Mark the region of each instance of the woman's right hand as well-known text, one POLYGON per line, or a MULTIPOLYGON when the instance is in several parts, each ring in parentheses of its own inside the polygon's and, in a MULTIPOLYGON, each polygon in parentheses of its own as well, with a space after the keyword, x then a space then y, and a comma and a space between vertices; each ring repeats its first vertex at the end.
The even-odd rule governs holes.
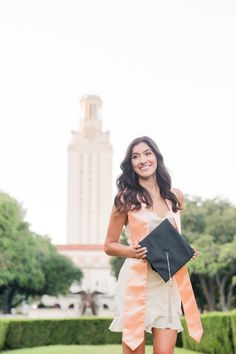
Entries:
POLYGON ((130 249, 130 256, 131 258, 144 259, 146 258, 147 251, 148 251, 146 247, 141 247, 141 245, 137 242, 133 243, 130 247, 129 245, 130 249))

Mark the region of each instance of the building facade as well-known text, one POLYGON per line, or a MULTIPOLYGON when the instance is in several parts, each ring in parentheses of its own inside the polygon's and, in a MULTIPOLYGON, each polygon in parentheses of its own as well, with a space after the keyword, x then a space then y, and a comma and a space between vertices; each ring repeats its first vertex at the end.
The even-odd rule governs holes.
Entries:
POLYGON ((67 243, 64 245, 57 245, 58 251, 62 254, 69 257, 83 272, 83 279, 80 285, 77 286, 77 291, 85 291, 89 293, 96 291, 101 292, 99 300, 99 309, 113 310, 113 299, 115 291, 116 280, 111 273, 110 261, 110 257, 104 253, 103 248, 107 228, 112 205, 112 146, 109 140, 109 132, 103 132, 100 111, 102 104, 102 100, 97 96, 89 95, 81 98, 80 102, 81 110, 81 116, 79 130, 72 132, 72 140, 68 148, 68 183, 67 187, 68 193, 67 218, 67 243))
POLYGON ((80 128, 78 132, 72 132, 72 141, 68 149, 68 196, 67 219, 67 244, 93 245, 103 244, 112 201, 112 147, 109 141, 109 132, 102 132, 102 122, 99 114, 102 103, 99 97, 95 96, 86 96, 81 98, 80 105, 81 103, 82 116, 80 122, 80 128))

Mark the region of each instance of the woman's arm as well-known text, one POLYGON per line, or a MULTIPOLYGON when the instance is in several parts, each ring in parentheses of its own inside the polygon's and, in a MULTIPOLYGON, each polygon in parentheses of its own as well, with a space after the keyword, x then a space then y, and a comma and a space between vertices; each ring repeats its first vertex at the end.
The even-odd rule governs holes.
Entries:
POLYGON ((105 253, 111 256, 127 257, 132 258, 137 258, 141 259, 146 258, 146 252, 147 252, 146 248, 142 248, 138 243, 136 243, 130 246, 119 243, 120 235, 122 231, 123 227, 127 221, 127 213, 122 213, 117 210, 115 206, 113 206, 108 227, 107 234, 104 246, 105 253))

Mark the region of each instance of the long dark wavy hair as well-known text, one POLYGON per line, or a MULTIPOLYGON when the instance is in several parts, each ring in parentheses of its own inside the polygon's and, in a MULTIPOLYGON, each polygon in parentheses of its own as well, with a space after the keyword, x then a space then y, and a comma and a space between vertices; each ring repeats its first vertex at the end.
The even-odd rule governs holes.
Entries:
POLYGON ((171 178, 169 173, 166 167, 165 168, 163 157, 157 145, 151 138, 147 136, 143 136, 135 139, 131 142, 127 149, 125 157, 120 166, 122 173, 117 179, 116 183, 118 188, 118 192, 115 198, 114 203, 119 212, 123 212, 132 211, 141 209, 141 203, 146 203, 147 208, 152 207, 153 203, 152 199, 148 191, 143 187, 139 184, 139 180, 138 176, 133 169, 131 159, 134 146, 140 143, 144 143, 148 145, 155 155, 157 160, 156 180, 160 189, 160 193, 162 197, 171 201, 172 203, 172 210, 175 212, 180 209, 180 205, 179 201, 176 196, 171 190, 171 178))

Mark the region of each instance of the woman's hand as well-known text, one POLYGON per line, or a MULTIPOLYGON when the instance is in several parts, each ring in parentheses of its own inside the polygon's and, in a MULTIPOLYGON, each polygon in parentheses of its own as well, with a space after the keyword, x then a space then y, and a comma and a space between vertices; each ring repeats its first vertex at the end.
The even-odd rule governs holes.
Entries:
POLYGON ((134 243, 130 246, 131 259, 132 258, 144 259, 146 258, 147 248, 145 247, 141 247, 141 245, 137 242, 136 242, 134 243))

